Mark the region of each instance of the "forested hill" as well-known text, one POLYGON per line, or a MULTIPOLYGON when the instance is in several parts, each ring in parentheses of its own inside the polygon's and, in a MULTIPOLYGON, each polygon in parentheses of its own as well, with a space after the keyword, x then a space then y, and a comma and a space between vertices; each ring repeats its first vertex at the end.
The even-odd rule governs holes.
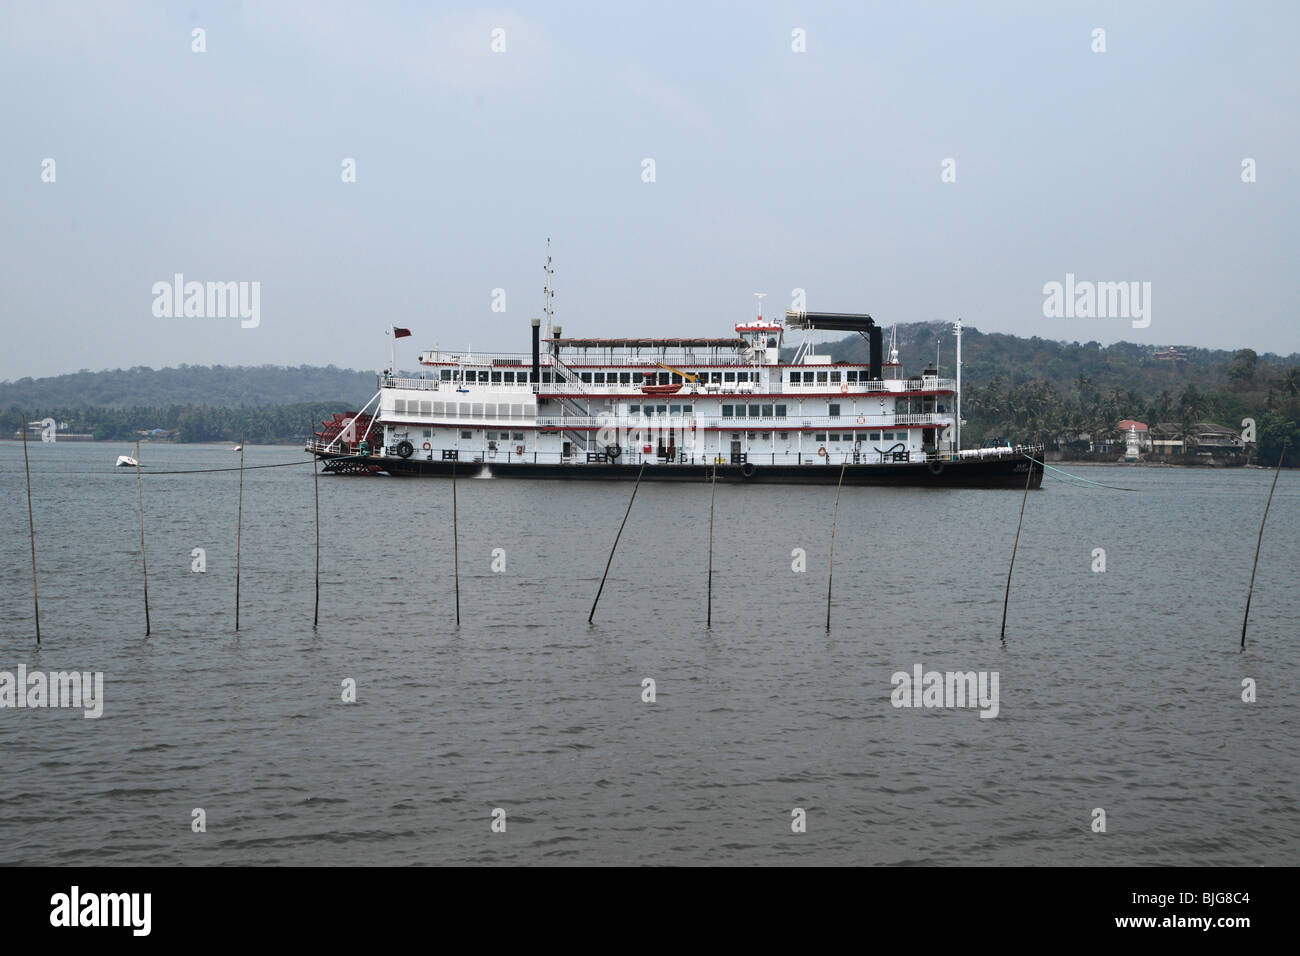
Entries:
MULTIPOLYGON (((1083 376, 1097 391, 1108 392, 1117 387, 1151 397, 1165 391, 1176 394, 1193 382, 1202 391, 1226 387, 1232 379, 1231 365, 1238 352, 1178 346, 1178 351, 1186 356, 1186 361, 1159 361, 1152 358, 1158 347, 1121 342, 1105 347, 1094 341, 1083 344, 984 332, 968 325, 963 331, 963 379, 968 388, 986 385, 996 378, 1008 389, 1029 382, 1046 382, 1065 392, 1083 376)), ((936 343, 940 345, 940 371, 946 377, 954 376, 955 348, 950 322, 898 324, 898 348, 905 371, 913 374, 935 361, 936 343)), ((841 361, 868 361, 867 341, 857 334, 817 348, 841 361)), ((1300 364, 1300 353, 1283 357, 1269 353, 1256 355, 1255 366, 1259 374, 1278 373, 1300 364)), ((884 348, 888 359, 890 327, 884 327, 884 348)), ((1242 350, 1255 354, 1243 343, 1242 350)))
POLYGON ((25 378, 12 382, 0 382, 0 408, 158 407, 180 405, 221 407, 289 405, 303 403, 335 402, 359 406, 376 392, 376 372, 324 367, 290 367, 266 365, 256 367, 184 366, 156 370, 145 367, 94 372, 86 371, 40 379, 25 378))

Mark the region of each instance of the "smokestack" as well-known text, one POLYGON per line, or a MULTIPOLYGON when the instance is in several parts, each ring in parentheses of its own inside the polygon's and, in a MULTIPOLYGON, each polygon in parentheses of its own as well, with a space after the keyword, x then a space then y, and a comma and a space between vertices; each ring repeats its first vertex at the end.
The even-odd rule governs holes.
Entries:
POLYGON ((882 379, 882 328, 874 324, 868 329, 870 356, 870 379, 874 381, 882 379))
POLYGON ((534 384, 540 383, 540 319, 531 319, 532 353, 532 380, 534 384))

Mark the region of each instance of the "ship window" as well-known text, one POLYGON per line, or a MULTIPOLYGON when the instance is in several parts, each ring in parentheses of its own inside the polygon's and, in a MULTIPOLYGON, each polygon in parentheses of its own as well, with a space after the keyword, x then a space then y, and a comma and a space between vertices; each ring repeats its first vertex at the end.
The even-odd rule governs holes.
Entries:
POLYGON ((830 374, 830 382, 836 384, 840 383, 841 379, 841 373, 838 371, 831 371, 830 374))
POLYGON ((669 410, 671 415, 680 415, 683 407, 679 404, 674 404, 676 405, 671 405, 669 410))
POLYGON ((483 417, 483 403, 473 403, 472 408, 472 417, 478 418, 483 417))
POLYGON ((756 404, 752 404, 747 406, 747 413, 748 417, 759 417, 760 413, 760 407, 756 404))
POLYGON ((521 442, 525 439, 523 433, 512 433, 512 440, 517 442, 521 442))
POLYGON ((771 438, 771 433, 763 433, 762 435, 762 439, 766 441, 770 440, 771 438))
POLYGON ((628 407, 628 414, 633 415, 640 413, 640 404, 630 404, 628 407))
POLYGON ((836 403, 830 403, 828 406, 828 417, 840 417, 840 404, 836 403))
POLYGON ((581 381, 588 384, 592 383, 592 373, 588 372, 580 373, 580 377, 581 381))
POLYGON ((631 373, 623 372, 625 373, 619 373, 619 383, 626 385, 631 384, 631 373))
POLYGON ((460 402, 462 403, 458 403, 459 407, 459 417, 470 417, 471 413, 471 407, 469 403, 460 402))
POLYGON ((667 409, 667 405, 657 405, 656 408, 656 412, 658 415, 662 415, 666 414, 667 409))
POLYGON ((486 403, 484 406, 484 418, 495 418, 497 413, 497 405, 494 403, 486 403))
POLYGON ((502 373, 502 381, 506 384, 514 384, 515 378, 515 373, 511 370, 506 372, 502 373))
POLYGON ((693 411, 693 406, 688 404, 682 406, 682 413, 685 415, 691 415, 693 411))
POLYGON ((895 436, 893 432, 883 432, 883 439, 886 441, 891 441, 895 440, 895 436))
POLYGON ((549 370, 541 373, 543 383, 550 384, 552 381, 552 374, 549 370))
POLYGON ((749 440, 753 440, 755 437, 755 432, 747 432, 745 437, 749 440))
POLYGON ((444 407, 442 402, 433 402, 431 414, 437 416, 444 415, 444 407))
POLYGON ((828 372, 816 372, 816 380, 818 384, 826 384, 828 379, 828 372))
POLYGON ((786 417, 787 411, 787 406, 783 404, 777 404, 775 407, 775 417, 786 417))
POLYGON ((468 430, 463 430, 465 431, 461 431, 460 435, 462 439, 472 439, 472 432, 468 430))
POLYGON ((726 372, 724 375, 724 380, 729 383, 736 381, 736 373, 732 372, 726 372))
POLYGON ((724 404, 722 407, 721 413, 723 417, 733 417, 734 406, 729 404, 724 404))
POLYGON ((828 439, 826 433, 815 433, 815 441, 820 442, 824 442, 828 439))
POLYGON ((648 404, 643 407, 642 411, 645 416, 653 416, 654 412, 654 406, 648 404))
POLYGON ((738 381, 742 382, 746 382, 750 381, 750 373, 746 372, 737 372, 738 381))
POLYGON ((493 371, 491 374, 491 382, 499 385, 502 381, 502 373, 498 371, 493 371))
POLYGON ((769 404, 766 404, 761 407, 761 411, 762 417, 773 417, 773 406, 769 404))
POLYGON ((797 371, 789 373, 789 381, 793 384, 800 384, 802 381, 802 373, 797 371))
POLYGON ((606 380, 606 375, 602 372, 594 373, 594 380, 596 384, 605 384, 606 380))
POLYGON ((731 433, 731 440, 739 440, 741 437, 740 433, 731 433))
POLYGON ((712 372, 711 375, 711 381, 714 383, 722 383, 722 372, 712 372))
POLYGON ((675 384, 682 384, 683 380, 682 376, 676 373, 670 373, 670 383, 675 384))
POLYGON ((487 383, 489 380, 489 372, 486 370, 480 370, 478 373, 478 381, 481 383, 487 383))
POLYGON ((850 383, 854 383, 858 381, 858 375, 857 371, 853 370, 846 371, 846 381, 850 383))
POLYGON ((877 432, 871 432, 870 435, 870 441, 881 441, 881 433, 877 432))
POLYGON ((779 435, 780 440, 784 441, 788 441, 788 432, 780 432, 779 435))
POLYGON ((422 400, 419 404, 421 415, 427 416, 431 414, 431 402, 422 400))
POLYGON ((442 369, 440 372, 440 377, 442 381, 450 381, 452 377, 452 370, 448 369, 442 369))
POLYGON ((432 437, 431 429, 423 429, 423 437, 427 439, 432 437))
POLYGON ((394 399, 394 414, 405 414, 406 406, 406 401, 403 399, 394 399))

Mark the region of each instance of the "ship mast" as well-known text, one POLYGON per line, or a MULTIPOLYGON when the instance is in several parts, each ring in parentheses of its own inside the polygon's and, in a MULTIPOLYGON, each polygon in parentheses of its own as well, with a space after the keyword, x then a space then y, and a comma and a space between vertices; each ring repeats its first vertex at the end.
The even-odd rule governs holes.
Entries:
POLYGON ((545 338, 549 341, 552 337, 553 299, 554 295, 553 286, 553 279, 554 271, 551 264, 552 260, 550 253, 550 238, 547 237, 547 255, 544 269, 546 273, 546 284, 544 288, 546 324, 545 338))
POLYGON ((956 339, 956 379, 955 426, 954 433, 955 437, 954 452, 959 452, 961 448, 960 438, 961 422, 961 348, 962 324, 960 316, 953 326, 953 332, 956 339))

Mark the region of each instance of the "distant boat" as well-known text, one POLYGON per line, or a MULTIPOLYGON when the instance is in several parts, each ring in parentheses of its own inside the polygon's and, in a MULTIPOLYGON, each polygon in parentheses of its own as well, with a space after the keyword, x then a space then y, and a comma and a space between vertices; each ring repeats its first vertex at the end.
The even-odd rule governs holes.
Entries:
POLYGON ((232 451, 241 451, 244 449, 243 448, 242 444, 238 444, 233 447, 232 451))
POLYGON ((116 467, 137 467, 139 464, 137 460, 127 455, 119 455, 116 461, 116 467))

